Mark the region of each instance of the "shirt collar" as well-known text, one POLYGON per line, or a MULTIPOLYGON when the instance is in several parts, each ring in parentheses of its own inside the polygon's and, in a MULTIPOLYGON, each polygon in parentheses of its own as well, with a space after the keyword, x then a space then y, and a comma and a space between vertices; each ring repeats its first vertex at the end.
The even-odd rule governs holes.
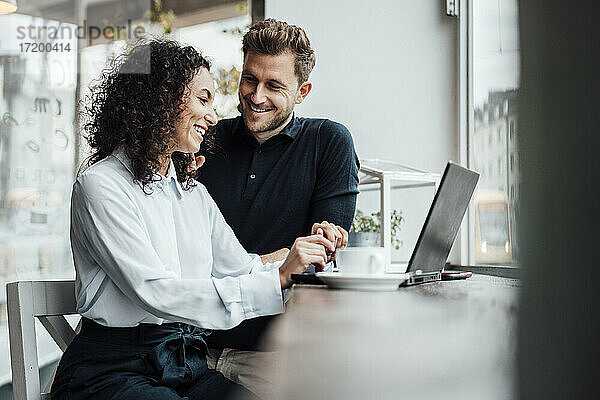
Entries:
POLYGON ((298 120, 295 116, 295 115, 296 114, 292 115, 292 119, 290 121, 286 126, 280 133, 281 134, 290 137, 290 138, 295 139, 295 138, 300 130, 300 124, 298 120))
POLYGON ((177 178, 176 170, 174 164, 172 160, 170 160, 170 162, 167 173, 166 177, 166 182, 170 182, 172 180, 174 181, 175 187, 177 192, 180 198, 183 194, 183 188, 182 188, 180 183, 177 178))
MULTIPOLYGON (((175 187, 177 192, 179 196, 183 196, 183 188, 178 180, 174 164, 172 160, 170 161, 166 176, 163 176, 157 173, 156 174, 161 178, 160 181, 155 182, 150 185, 155 185, 161 187, 166 184, 168 184, 172 179, 175 183, 175 187)), ((113 151, 113 155, 121 162, 132 175, 134 175, 131 160, 127 155, 125 149, 121 146, 113 151)))
POLYGON ((119 147, 113 151, 112 155, 120 161, 133 176, 133 171, 130 158, 127 155, 123 146, 119 147))

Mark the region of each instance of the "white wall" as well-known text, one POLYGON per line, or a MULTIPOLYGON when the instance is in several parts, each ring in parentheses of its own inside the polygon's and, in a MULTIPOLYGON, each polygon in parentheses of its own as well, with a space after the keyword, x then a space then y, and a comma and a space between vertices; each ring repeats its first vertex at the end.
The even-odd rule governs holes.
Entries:
MULTIPOLYGON (((281 19, 305 28, 317 56, 317 62, 311 77, 313 90, 305 102, 296 108, 298 116, 325 117, 344 123, 353 134, 357 151, 361 158, 379 158, 397 161, 407 165, 440 173, 448 160, 458 160, 457 51, 458 20, 444 16, 444 2, 439 0, 374 0, 370 1, 348 0, 266 0, 266 16, 281 19)), ((392 197, 393 207, 401 209, 406 217, 403 234, 404 247, 394 256, 394 260, 408 260, 432 198, 432 190, 419 189, 411 193, 396 191, 392 197)), ((361 194, 358 207, 375 210, 379 198, 371 192, 361 194)))

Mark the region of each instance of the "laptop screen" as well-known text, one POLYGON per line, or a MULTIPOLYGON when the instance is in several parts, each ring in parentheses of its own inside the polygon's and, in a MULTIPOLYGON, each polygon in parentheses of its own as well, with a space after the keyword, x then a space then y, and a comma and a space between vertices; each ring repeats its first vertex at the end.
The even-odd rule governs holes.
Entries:
POLYGON ((446 261, 479 178, 478 173, 449 162, 446 167, 439 187, 437 191, 411 257, 408 267, 406 272, 413 272, 420 270, 424 273, 441 272, 446 261))

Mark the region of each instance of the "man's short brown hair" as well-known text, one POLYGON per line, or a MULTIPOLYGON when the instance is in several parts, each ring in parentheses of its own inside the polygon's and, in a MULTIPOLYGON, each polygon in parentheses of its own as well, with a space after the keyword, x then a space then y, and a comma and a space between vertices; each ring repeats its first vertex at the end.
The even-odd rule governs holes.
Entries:
POLYGON ((257 54, 278 55, 286 51, 291 51, 295 56, 295 62, 294 69, 300 85, 307 81, 316 61, 316 57, 310 45, 310 42, 304 30, 300 27, 270 18, 256 23, 250 27, 249 31, 243 36, 243 53, 245 57, 249 51, 257 54))

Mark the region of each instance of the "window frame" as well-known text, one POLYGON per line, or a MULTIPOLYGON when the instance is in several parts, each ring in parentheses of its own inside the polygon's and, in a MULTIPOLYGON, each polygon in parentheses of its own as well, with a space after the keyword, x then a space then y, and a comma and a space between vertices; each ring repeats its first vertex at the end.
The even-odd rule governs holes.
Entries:
MULTIPOLYGON (((473 49, 474 45, 473 36, 473 0, 459 1, 459 25, 457 42, 458 54, 458 73, 459 91, 458 95, 459 135, 459 157, 461 164, 471 168, 471 141, 474 137, 475 114, 474 109, 474 86, 473 49)), ((499 264, 489 265, 475 265, 475 252, 472 244, 475 240, 475 208, 472 199, 461 227, 460 236, 461 242, 460 255, 461 265, 468 266, 471 270, 487 274, 492 270, 496 270, 495 275, 509 277, 518 277, 519 263, 508 265, 499 264)), ((516 121, 511 120, 506 128, 506 141, 514 140, 514 134, 512 130, 516 129, 516 121)), ((505 165, 504 172, 508 174, 509 165, 505 165)), ((514 155, 516 165, 518 154, 514 155)), ((510 195, 508 186, 506 195, 510 195)), ((496 133, 491 131, 492 136, 496 133)))

